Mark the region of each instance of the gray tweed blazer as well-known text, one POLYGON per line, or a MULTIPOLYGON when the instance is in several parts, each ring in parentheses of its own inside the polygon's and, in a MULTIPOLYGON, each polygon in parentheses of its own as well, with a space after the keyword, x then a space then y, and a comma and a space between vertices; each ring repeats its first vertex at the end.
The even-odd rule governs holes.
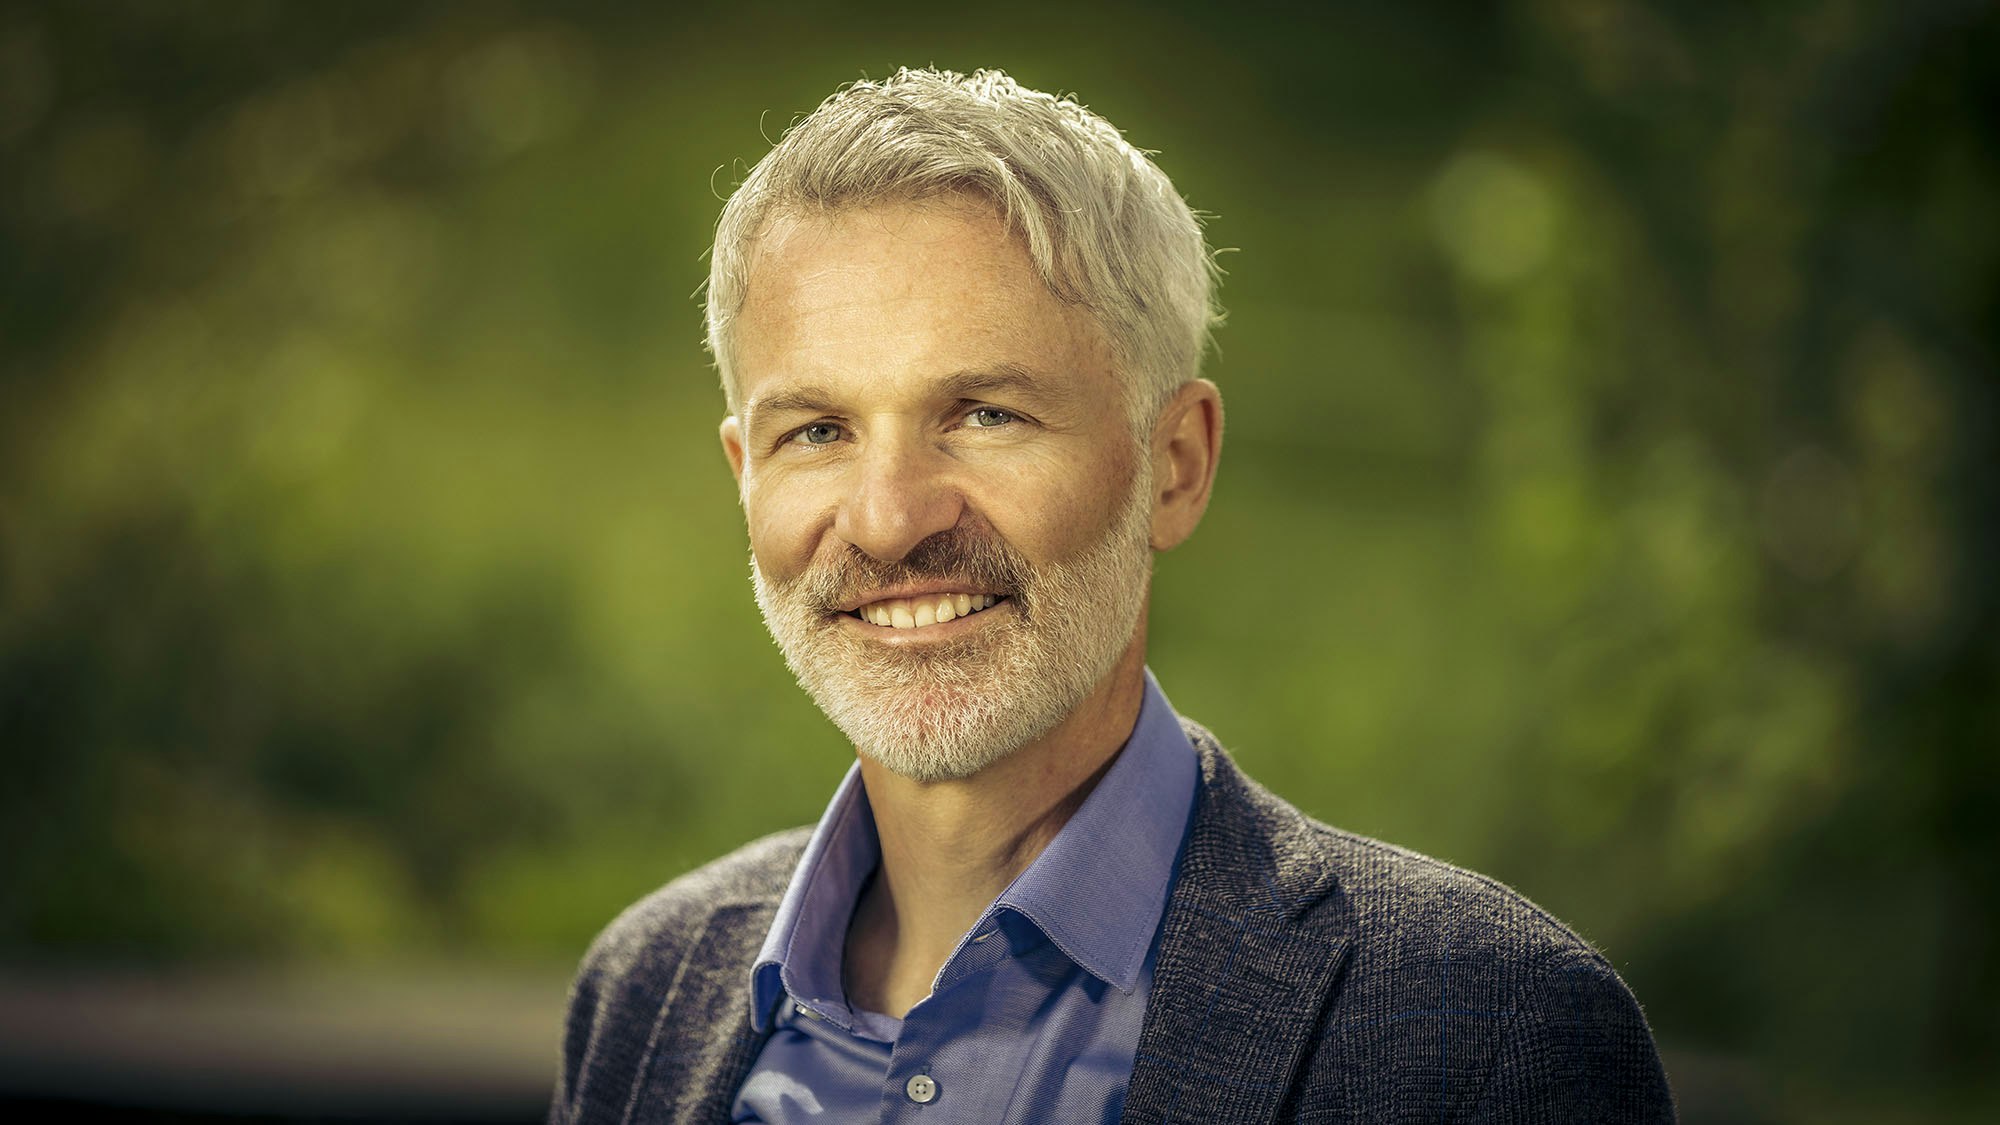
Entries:
MULTIPOLYGON (((1668 1083, 1640 1007, 1608 962, 1562 924, 1505 886, 1444 863, 1312 821, 1243 775, 1207 731, 1183 721, 1201 759, 1200 796, 1168 911, 1122 1120, 1129 1123, 1343 1122, 1650 1123, 1675 1119, 1668 1083)), ((592 945, 571 991, 562 1063, 549 1121, 613 1125, 722 1122, 764 1041, 750 1029, 750 968, 810 832, 802 828, 760 840, 671 883, 626 911, 592 945)))

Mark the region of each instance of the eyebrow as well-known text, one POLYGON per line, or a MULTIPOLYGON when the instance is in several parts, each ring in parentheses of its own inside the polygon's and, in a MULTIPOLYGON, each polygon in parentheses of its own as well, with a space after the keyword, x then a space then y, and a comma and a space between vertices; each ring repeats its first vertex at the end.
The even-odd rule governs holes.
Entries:
POLYGON ((807 384, 780 390, 766 397, 751 400, 745 404, 743 412, 749 425, 754 427, 759 419, 768 414, 803 413, 828 413, 838 398, 831 389, 819 384, 807 384))
POLYGON ((991 367, 958 371, 940 381, 940 393, 956 398, 967 399, 984 397, 994 391, 1015 391, 1046 401, 1066 398, 1064 382, 1052 379, 1042 373, 1012 363, 1003 363, 991 367))

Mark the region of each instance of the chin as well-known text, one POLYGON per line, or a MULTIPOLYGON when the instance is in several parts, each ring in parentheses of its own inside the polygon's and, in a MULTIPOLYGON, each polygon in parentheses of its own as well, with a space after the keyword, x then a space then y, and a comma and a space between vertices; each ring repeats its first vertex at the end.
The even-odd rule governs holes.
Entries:
POLYGON ((1067 713, 1068 707, 1051 716, 1048 707, 1024 708, 1019 698, 1001 699, 972 688, 927 686, 910 693, 869 692, 861 700, 838 690, 813 693, 823 709, 862 754, 894 773, 921 782, 962 780, 978 774, 1054 728, 1067 713))

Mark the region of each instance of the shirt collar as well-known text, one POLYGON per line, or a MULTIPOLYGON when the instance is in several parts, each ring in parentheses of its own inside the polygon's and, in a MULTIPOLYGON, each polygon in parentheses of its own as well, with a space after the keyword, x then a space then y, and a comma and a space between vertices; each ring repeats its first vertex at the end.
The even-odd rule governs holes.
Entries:
MULTIPOLYGON (((984 929, 1003 908, 1025 917, 1081 968, 1126 993, 1136 988, 1168 897, 1195 794, 1199 763, 1174 711, 1148 669, 1140 712, 1131 735, 1108 771, 1050 844, 998 897, 965 937, 984 929)), ((806 846, 752 970, 753 1025, 760 1032, 769 1027, 781 999, 789 992, 795 1004, 842 1026, 853 1026, 839 978, 846 931, 860 889, 881 860, 873 817, 857 765, 849 769, 806 846)))
POLYGON ((880 862, 880 851, 872 813, 857 763, 849 768, 810 838, 784 894, 752 971, 753 1026, 759 1033, 769 1028, 780 1000, 789 992, 795 1003, 850 1028, 851 1024, 840 977, 846 930, 861 887, 880 862))
POLYGON ((1047 848, 1000 895, 987 915, 1004 906, 1024 915, 1082 968, 1125 993, 1135 988, 1166 903, 1197 786, 1198 759, 1169 703, 1148 670, 1142 706, 1132 734, 1112 766, 1047 848))

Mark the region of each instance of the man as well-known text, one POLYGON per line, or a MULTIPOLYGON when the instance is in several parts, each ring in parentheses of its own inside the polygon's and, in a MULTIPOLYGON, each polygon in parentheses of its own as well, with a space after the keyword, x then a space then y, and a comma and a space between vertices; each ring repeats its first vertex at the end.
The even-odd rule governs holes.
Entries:
POLYGON ((670 884, 617 919, 593 946, 574 987, 553 1120, 589 1122, 1668 1121, 1672 1102, 1643 1015, 1608 963, 1552 918, 1493 881, 1313 822, 1243 777, 1207 731, 1176 716, 1143 664, 1151 558, 1192 533, 1208 500, 1220 450, 1221 398, 1196 372, 1213 314, 1211 262, 1195 218, 1158 168, 1080 105, 1020 88, 1003 75, 910 71, 840 91, 781 139, 728 202, 717 229, 708 297, 708 333, 730 408, 720 433, 747 519, 757 602, 790 667, 859 754, 819 825, 764 839, 670 884))

